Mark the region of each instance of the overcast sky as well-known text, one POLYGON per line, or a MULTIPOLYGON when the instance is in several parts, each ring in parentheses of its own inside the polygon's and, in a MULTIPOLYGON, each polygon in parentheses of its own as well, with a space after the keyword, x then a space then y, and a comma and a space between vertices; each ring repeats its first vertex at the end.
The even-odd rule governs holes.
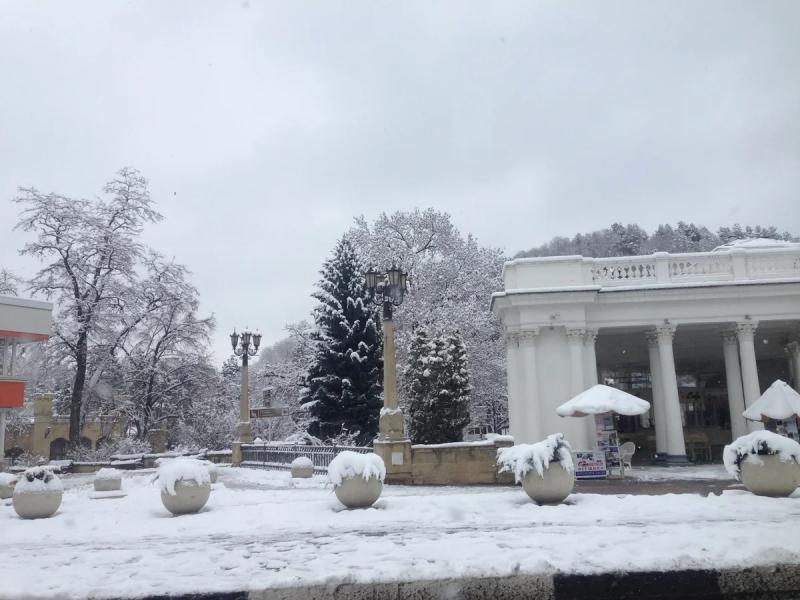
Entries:
POLYGON ((735 222, 774 224, 800 235, 800 2, 595 2, 255 2, 0 2, 0 265, 28 277, 36 266, 16 255, 25 235, 11 231, 19 207, 9 202, 19 185, 91 198, 120 166, 133 166, 145 173, 165 221, 147 230, 147 242, 191 268, 205 311, 217 315, 216 354, 224 359, 232 327, 260 327, 268 344, 283 336, 285 323, 306 318, 314 302, 309 296, 321 263, 355 215, 431 206, 450 212, 459 229, 511 254, 559 236, 605 227, 613 221, 636 222, 650 230, 658 223, 690 220, 714 227, 735 222))

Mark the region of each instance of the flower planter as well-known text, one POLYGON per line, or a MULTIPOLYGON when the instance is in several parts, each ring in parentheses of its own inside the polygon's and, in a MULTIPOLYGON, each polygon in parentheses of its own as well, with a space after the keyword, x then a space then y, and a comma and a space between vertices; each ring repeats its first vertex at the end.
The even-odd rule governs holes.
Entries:
POLYGON ((198 512, 204 507, 209 498, 211 490, 211 476, 206 465, 199 461, 194 459, 175 458, 161 463, 156 477, 161 489, 161 500, 166 509, 174 515, 180 515, 198 512))
POLYGON ((121 473, 117 470, 104 468, 99 470, 96 474, 94 480, 94 489, 98 492, 121 491, 122 483, 121 473))
POLYGON ((757 495, 773 497, 785 497, 791 495, 800 484, 800 465, 792 461, 783 461, 776 455, 766 455, 746 459, 741 464, 741 473, 740 477, 742 482, 748 490, 757 495))
POLYGON ((559 504, 573 491, 575 481, 574 472, 567 470, 558 463, 551 463, 549 467, 543 470, 542 476, 535 470, 529 471, 522 480, 523 489, 531 499, 540 504, 559 504))
POLYGON ((729 474, 742 481, 747 489, 757 495, 776 497, 785 497, 791 495, 800 484, 800 444, 793 440, 768 431, 756 431, 738 438, 723 449, 723 461, 729 474))
POLYGON ((311 478, 314 473, 314 469, 313 462, 307 457, 298 457, 291 462, 290 469, 292 478, 311 478))
POLYGON ((63 487, 59 478, 51 472, 39 467, 35 467, 25 471, 15 486, 13 496, 13 506, 16 513, 23 519, 49 518, 57 511, 62 501, 63 487))
POLYGON ((367 454, 361 454, 350 451, 344 451, 337 455, 331 462, 328 468, 328 477, 334 487, 334 492, 340 502, 350 509, 369 507, 379 498, 383 488, 383 481, 386 473, 385 466, 381 457, 373 453, 367 454))
POLYGON ((209 499, 211 490, 210 481, 205 483, 199 484, 194 481, 176 481, 174 489, 174 495, 165 490, 161 489, 161 500, 166 509, 174 515, 178 515, 195 513, 202 509, 209 499))
POLYGON ((522 444, 497 450, 497 462, 501 473, 508 471, 515 473, 515 483, 521 483, 528 496, 538 504, 559 504, 572 492, 574 485, 574 469, 569 444, 560 432, 549 436, 543 441, 533 444, 522 444))
POLYGON ((333 489, 338 500, 348 508, 365 508, 371 506, 380 497, 383 487, 383 482, 375 478, 366 479, 362 476, 355 476, 342 480, 343 481, 333 489))
POLYGON ((7 499, 12 497, 15 485, 17 482, 17 477, 7 473, 0 473, 0 499, 7 499))

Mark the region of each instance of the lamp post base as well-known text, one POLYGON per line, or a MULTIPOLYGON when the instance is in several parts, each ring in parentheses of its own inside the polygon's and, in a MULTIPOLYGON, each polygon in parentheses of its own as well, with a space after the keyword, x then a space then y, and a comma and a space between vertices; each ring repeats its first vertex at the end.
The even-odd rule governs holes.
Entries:
POLYGON ((391 441, 401 441, 406 439, 404 428, 404 418, 402 412, 399 408, 392 409, 384 407, 380 412, 379 423, 379 435, 378 440, 382 442, 391 441))
POLYGON ((253 442, 253 436, 252 431, 251 424, 248 420, 247 422, 239 422, 237 426, 237 440, 239 443, 248 444, 253 442))
POLYGON ((381 457, 386 468, 386 473, 385 482, 390 484, 394 483, 399 484, 408 484, 412 483, 412 468, 411 441, 407 439, 394 441, 381 441, 378 438, 373 444, 374 453, 381 457))

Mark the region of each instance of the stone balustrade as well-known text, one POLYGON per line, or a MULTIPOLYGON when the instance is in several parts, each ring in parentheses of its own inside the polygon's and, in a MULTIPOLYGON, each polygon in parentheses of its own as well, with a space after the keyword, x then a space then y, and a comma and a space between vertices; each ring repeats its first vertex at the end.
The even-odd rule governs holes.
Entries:
POLYGON ((548 289, 581 288, 675 286, 687 284, 746 282, 781 279, 800 279, 800 243, 782 248, 754 249, 736 248, 708 252, 675 254, 657 252, 651 255, 605 258, 590 258, 579 256, 542 257, 517 259, 506 263, 504 268, 505 292, 519 290, 531 291, 548 289))

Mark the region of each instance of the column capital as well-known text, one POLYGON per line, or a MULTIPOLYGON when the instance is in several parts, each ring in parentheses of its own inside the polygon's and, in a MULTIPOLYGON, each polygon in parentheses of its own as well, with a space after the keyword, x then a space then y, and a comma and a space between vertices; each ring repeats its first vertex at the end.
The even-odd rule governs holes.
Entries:
POLYGON ((504 333, 505 340, 507 345, 515 347, 519 345, 519 340, 520 336, 519 332, 506 330, 504 333))
POLYGON ((656 325, 654 328, 654 334, 657 342, 667 341, 671 342, 674 336, 676 329, 675 325, 665 321, 663 324, 656 325))
POLYGON ((723 345, 732 346, 738 345, 737 329, 728 329, 722 331, 720 335, 723 343, 723 345))
POLYGON ((585 337, 586 330, 582 328, 567 328, 566 333, 568 341, 574 343, 583 343, 584 335, 585 337))
POLYGON ((529 345, 534 343, 536 337, 540 333, 538 328, 523 330, 518 333, 519 337, 519 345, 527 344, 529 345))
POLYGON ((743 340, 752 341, 758 325, 758 321, 748 320, 744 321, 736 322, 736 333, 739 343, 743 340))
POLYGON ((585 329, 583 336, 584 343, 588 345, 592 345, 596 342, 598 335, 598 329, 585 329))

